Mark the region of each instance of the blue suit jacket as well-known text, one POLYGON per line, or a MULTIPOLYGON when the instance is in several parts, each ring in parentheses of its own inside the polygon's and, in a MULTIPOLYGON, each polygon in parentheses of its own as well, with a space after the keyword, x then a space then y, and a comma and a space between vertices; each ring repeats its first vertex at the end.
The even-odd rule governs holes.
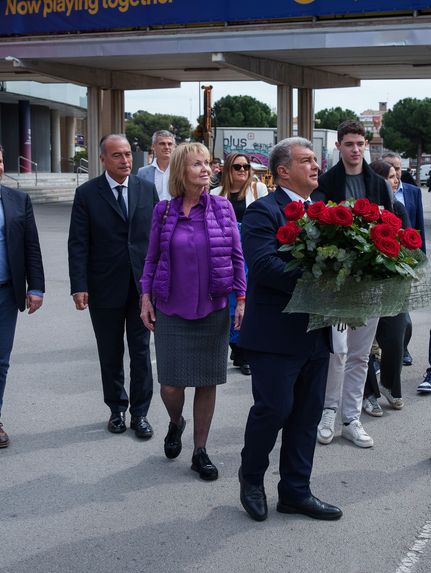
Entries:
POLYGON ((402 186, 405 206, 408 214, 411 226, 419 231, 421 235, 423 243, 422 249, 425 254, 426 250, 425 233, 422 200, 422 193, 419 187, 403 182, 402 186))
POLYGON ((5 220, 7 253, 12 284, 17 306, 20 311, 24 310, 27 290, 45 291, 44 273, 37 229, 30 198, 27 194, 15 189, 8 188, 1 185, 1 199, 3 206, 5 220))
MULTIPOLYGON (((279 245, 276 235, 278 228, 287 222, 282 208, 291 201, 283 189, 277 187, 276 191, 252 203, 245 212, 241 227, 244 254, 248 269, 248 279, 246 309, 240 332, 239 341, 240 346, 253 351, 290 355, 298 358, 308 345, 313 345, 320 334, 320 330, 306 332, 308 324, 308 314, 300 313, 283 313, 283 310, 289 301, 295 287, 297 278, 301 275, 301 271, 284 272, 285 264, 291 257, 290 253, 278 251, 279 245)), ((331 343, 330 332, 328 327, 326 348, 329 352, 331 343)))

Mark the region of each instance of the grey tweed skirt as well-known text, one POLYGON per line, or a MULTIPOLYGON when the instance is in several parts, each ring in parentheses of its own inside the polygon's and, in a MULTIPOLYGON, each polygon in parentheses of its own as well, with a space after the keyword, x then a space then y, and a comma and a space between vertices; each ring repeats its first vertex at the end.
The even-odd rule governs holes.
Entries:
POLYGON ((230 320, 228 306, 226 308, 216 311, 201 319, 190 320, 181 318, 177 316, 168 316, 157 310, 156 318, 155 339, 158 380, 160 384, 181 387, 202 387, 222 384, 226 383, 227 373, 227 360, 230 320))

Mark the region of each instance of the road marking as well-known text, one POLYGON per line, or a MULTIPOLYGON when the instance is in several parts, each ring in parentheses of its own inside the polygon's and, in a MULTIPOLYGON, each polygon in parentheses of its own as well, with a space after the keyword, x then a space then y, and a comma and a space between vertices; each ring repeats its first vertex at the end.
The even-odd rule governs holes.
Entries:
POLYGON ((412 546, 408 551, 406 557, 403 558, 395 573, 413 573, 424 552, 427 545, 431 538, 431 521, 427 521, 417 535, 415 541, 412 546))

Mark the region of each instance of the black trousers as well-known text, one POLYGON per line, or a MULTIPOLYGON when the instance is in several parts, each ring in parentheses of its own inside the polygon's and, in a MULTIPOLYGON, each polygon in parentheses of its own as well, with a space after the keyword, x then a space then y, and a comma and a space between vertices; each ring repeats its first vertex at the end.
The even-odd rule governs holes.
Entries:
MULTIPOLYGON (((376 335, 376 339, 382 351, 380 369, 380 383, 386 388, 390 390, 393 397, 402 397, 401 382, 401 377, 404 349, 405 332, 409 317, 408 313, 402 313, 392 317, 383 317, 379 319, 376 335)), ((370 360, 364 392, 365 397, 373 393, 378 398, 380 394, 375 372, 370 360)))
POLYGON ((278 487, 279 495, 284 499, 295 500, 304 499, 310 495, 309 484, 313 461, 317 431, 323 408, 329 359, 329 351, 326 338, 319 334, 323 338, 316 340, 316 346, 319 350, 308 348, 301 357, 247 351, 246 356, 251 368, 254 403, 248 417, 245 433, 245 441, 242 453, 242 470, 245 480, 256 485, 263 484, 264 476, 269 464, 269 455, 275 444, 279 431, 282 430, 282 442, 279 461, 280 479, 278 487))
POLYGON ((89 306, 90 314, 96 338, 103 386, 104 401, 113 413, 126 411, 130 403, 130 413, 134 416, 146 416, 151 402, 153 391, 153 381, 149 346, 150 334, 144 325, 140 317, 139 296, 132 278, 128 296, 125 306, 118 308, 100 308, 90 302, 89 306), (130 401, 124 385, 125 380, 123 359, 124 355, 124 335, 126 331, 126 335, 130 359, 130 401))

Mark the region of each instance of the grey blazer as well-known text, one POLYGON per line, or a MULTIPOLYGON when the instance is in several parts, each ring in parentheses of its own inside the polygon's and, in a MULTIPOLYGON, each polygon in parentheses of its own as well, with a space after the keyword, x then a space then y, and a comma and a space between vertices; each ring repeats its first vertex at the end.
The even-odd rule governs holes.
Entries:
POLYGON ((154 165, 151 164, 146 166, 139 168, 136 175, 143 180, 151 183, 154 184, 155 180, 155 171, 156 169, 154 165))

